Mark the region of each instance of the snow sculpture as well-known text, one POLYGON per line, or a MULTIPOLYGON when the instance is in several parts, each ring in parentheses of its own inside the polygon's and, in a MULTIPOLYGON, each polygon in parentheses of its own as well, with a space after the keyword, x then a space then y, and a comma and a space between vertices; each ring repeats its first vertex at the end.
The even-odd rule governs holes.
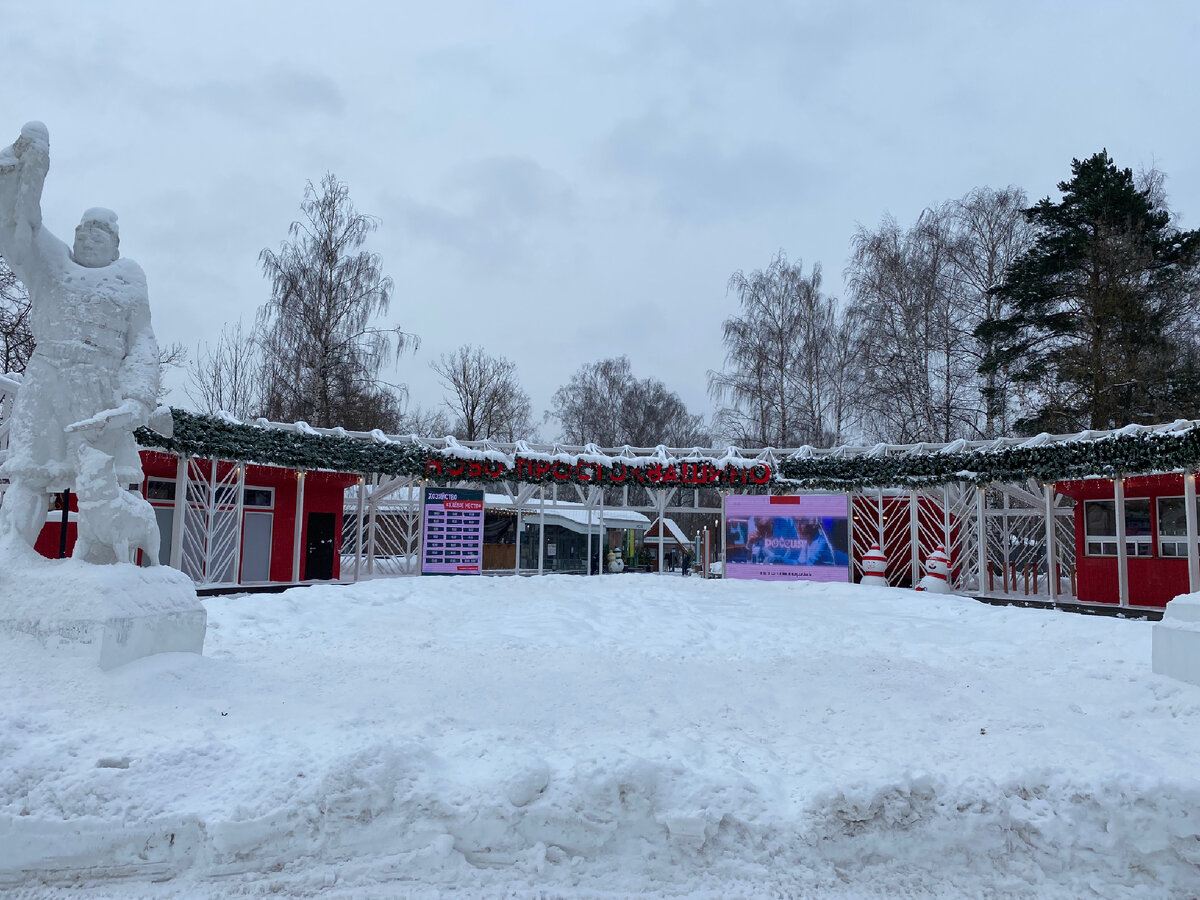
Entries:
POLYGON ((97 207, 84 212, 71 248, 42 226, 41 194, 49 166, 49 138, 45 125, 30 121, 12 145, 0 151, 0 254, 27 288, 31 299, 31 328, 36 344, 19 387, 9 420, 9 445, 0 476, 9 480, 0 511, 0 626, 99 645, 103 668, 163 650, 201 650, 207 619, 190 579, 173 569, 138 570, 130 566, 91 566, 87 563, 129 563, 129 548, 140 547, 147 563, 156 564, 160 537, 151 507, 125 488, 143 477, 133 429, 151 422, 158 431, 169 433, 169 415, 154 414, 158 390, 158 351, 151 324, 145 275, 136 263, 119 257, 116 213, 97 207), (79 493, 78 541, 70 565, 42 559, 31 549, 47 519, 48 495, 69 489, 79 493))
MULTIPOLYGON (((30 122, 12 146, 0 152, 0 253, 29 291, 32 300, 31 327, 36 343, 11 415, 9 456, 0 471, 11 482, 1 508, 0 531, 13 530, 32 546, 45 521, 47 494, 75 488, 80 448, 91 447, 113 458, 114 485, 141 483, 142 471, 132 431, 149 420, 158 394, 157 346, 151 327, 146 282, 139 265, 119 258, 116 214, 97 207, 84 212, 71 249, 42 226, 40 197, 49 165, 48 132, 42 123, 30 122)), ((113 555, 100 551, 89 561, 114 562, 113 555)))
POLYGON ((862 558, 862 566, 863 574, 860 584, 868 586, 889 587, 886 575, 887 560, 877 544, 873 544, 862 558))
POLYGON ((916 589, 936 593, 950 593, 949 579, 950 560, 942 546, 938 546, 928 557, 926 561, 926 574, 919 582, 916 589))
POLYGON ((152 509, 143 499, 118 486, 112 457, 90 446, 84 445, 79 448, 79 477, 77 481, 79 516, 76 555, 86 559, 92 555, 92 544, 101 544, 110 549, 117 560, 129 560, 131 549, 139 549, 147 556, 149 565, 158 565, 160 534, 152 509))
POLYGON ((610 573, 617 574, 623 572, 624 566, 623 558, 619 552, 610 549, 607 555, 607 569, 610 573))

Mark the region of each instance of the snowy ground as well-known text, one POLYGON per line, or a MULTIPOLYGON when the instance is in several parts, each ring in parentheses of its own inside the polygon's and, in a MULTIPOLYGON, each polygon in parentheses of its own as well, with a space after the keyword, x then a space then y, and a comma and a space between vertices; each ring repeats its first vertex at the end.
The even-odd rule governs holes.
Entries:
POLYGON ((0 636, 0 890, 17 897, 627 897, 1194 897, 1200 894, 1200 690, 1150 672, 1150 623, 981 604, 967 599, 840 585, 775 584, 624 575, 598 577, 399 579, 206 601, 211 619, 205 656, 164 655, 102 674, 61 647, 51 658, 27 636, 0 636))

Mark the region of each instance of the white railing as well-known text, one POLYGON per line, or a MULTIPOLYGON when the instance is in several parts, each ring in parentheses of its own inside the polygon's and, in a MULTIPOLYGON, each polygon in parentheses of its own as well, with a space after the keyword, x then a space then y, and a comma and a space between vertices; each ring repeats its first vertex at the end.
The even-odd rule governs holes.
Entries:
POLYGON ((21 383, 21 375, 17 373, 0 374, 0 462, 3 462, 7 455, 11 422, 11 416, 13 404, 21 383))

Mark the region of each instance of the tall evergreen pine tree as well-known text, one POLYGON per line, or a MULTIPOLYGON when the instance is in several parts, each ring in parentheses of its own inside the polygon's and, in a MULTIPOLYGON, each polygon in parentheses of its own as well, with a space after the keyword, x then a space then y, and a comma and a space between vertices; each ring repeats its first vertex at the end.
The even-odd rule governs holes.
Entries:
POLYGON ((1131 169, 1118 169, 1105 150, 1087 159, 1072 161, 1073 178, 1058 185, 1063 198, 1055 204, 1047 197, 1024 212, 1037 231, 1035 245, 1012 264, 993 292, 1012 314, 982 322, 975 334, 994 349, 979 368, 984 374, 1002 369, 1027 388, 1033 400, 1016 426, 1021 430, 1062 432, 1117 427, 1135 421, 1156 421, 1180 415, 1196 416, 1199 398, 1181 386, 1194 383, 1195 346, 1190 339, 1197 299, 1195 271, 1200 231, 1182 232, 1172 226, 1170 212, 1155 203, 1150 190, 1139 190, 1131 169))

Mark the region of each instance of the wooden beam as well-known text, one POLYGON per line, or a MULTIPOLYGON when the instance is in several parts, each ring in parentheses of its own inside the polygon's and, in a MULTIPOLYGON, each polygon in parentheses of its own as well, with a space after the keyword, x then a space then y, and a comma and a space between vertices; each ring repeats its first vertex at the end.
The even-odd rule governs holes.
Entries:
POLYGON ((1118 575, 1118 592, 1120 606, 1125 607, 1129 606, 1128 562, 1127 556, 1126 535, 1124 476, 1119 474, 1114 481, 1114 493, 1116 528, 1118 575))

